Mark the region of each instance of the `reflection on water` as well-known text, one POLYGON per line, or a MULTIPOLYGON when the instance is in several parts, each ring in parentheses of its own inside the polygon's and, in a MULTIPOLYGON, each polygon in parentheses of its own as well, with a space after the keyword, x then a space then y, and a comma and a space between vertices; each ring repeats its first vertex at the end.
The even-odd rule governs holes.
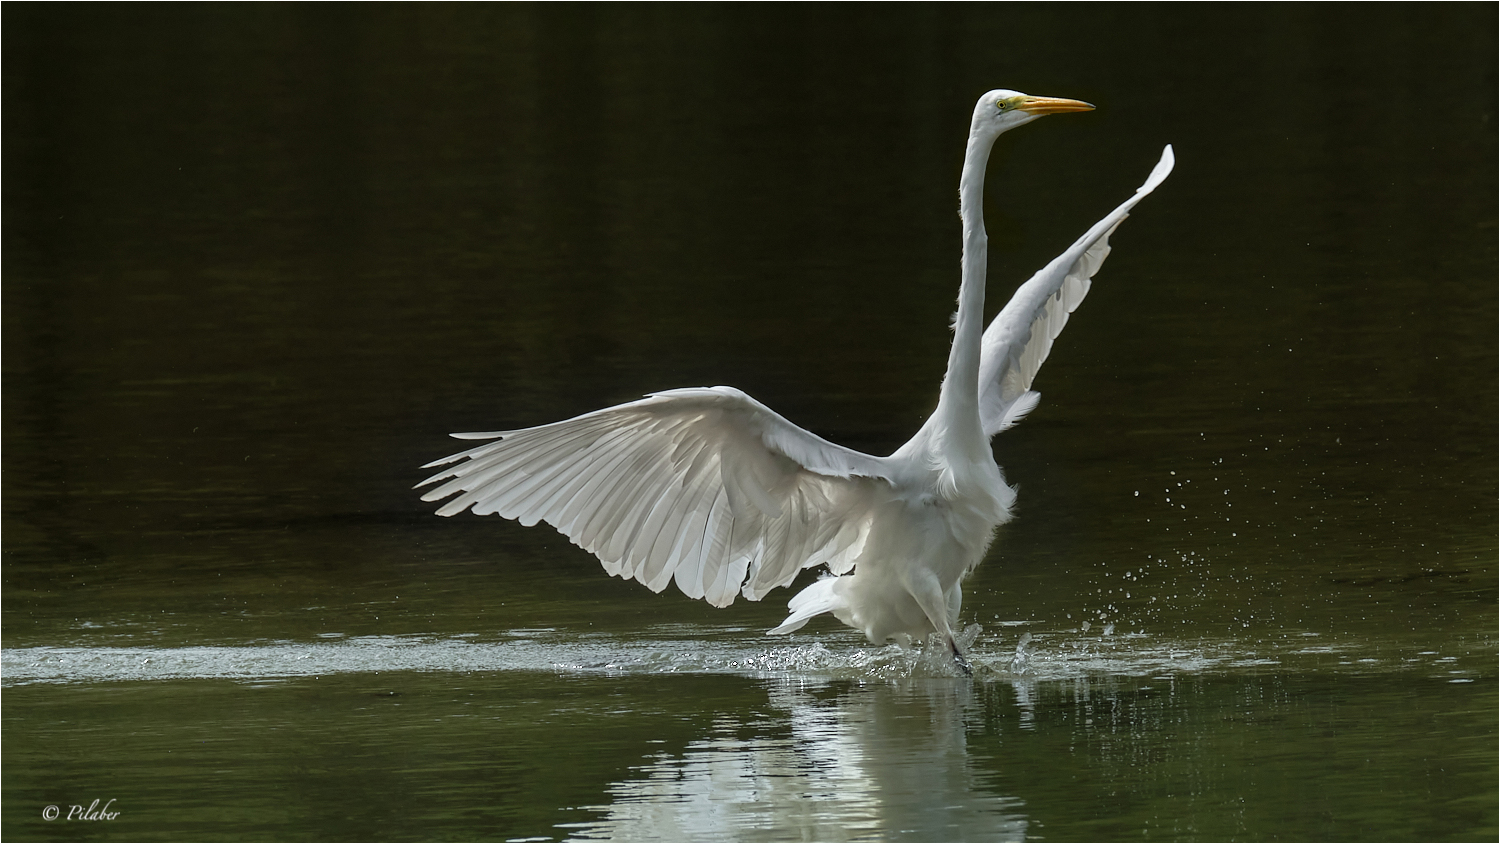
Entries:
POLYGON ((715 723, 710 734, 689 744, 682 754, 664 754, 608 788, 612 803, 592 808, 605 816, 599 821, 564 825, 580 838, 643 841, 784 840, 823 841, 863 840, 1016 841, 1026 838, 1027 822, 1020 799, 995 794, 968 757, 966 720, 972 717, 974 685, 963 681, 907 681, 876 691, 857 684, 782 678, 766 683, 769 711, 758 721, 730 717, 715 723))
POLYGON ((179 837, 422 838, 439 829, 453 837, 641 840, 915 840, 1334 838, 1470 838, 1493 829, 1493 803, 1474 800, 1492 787, 1492 747, 1473 739, 1492 727, 1496 686, 1494 637, 1482 636, 1428 649, 1398 637, 1331 640, 1310 633, 1269 639, 1183 640, 1082 630, 1002 630, 973 644, 974 679, 950 677, 951 663, 895 648, 861 648, 856 634, 770 648, 759 631, 667 624, 631 636, 520 628, 498 636, 325 637, 317 641, 178 647, 21 647, 1 651, 6 699, 5 836, 18 840, 67 836, 40 818, 41 807, 103 795, 157 832, 166 806, 179 837), (356 806, 364 827, 329 807, 356 806), (225 772, 210 786, 199 781, 201 768, 225 772))
POLYGON ((1482 838, 1493 826, 1493 748, 1474 739, 1492 726, 1496 684, 1493 641, 1450 653, 1302 641, 1249 653, 1246 642, 1102 642, 1060 632, 1033 637, 1031 670, 1018 677, 996 668, 1015 648, 977 646, 990 668, 977 680, 921 675, 917 659, 840 644, 767 649, 746 635, 633 641, 530 629, 493 641, 401 638, 174 649, 23 648, 5 651, 5 835, 12 840, 70 837, 41 818, 42 806, 115 797, 134 838, 152 830, 183 838, 401 839, 429 837, 642 840, 865 840, 1482 838))

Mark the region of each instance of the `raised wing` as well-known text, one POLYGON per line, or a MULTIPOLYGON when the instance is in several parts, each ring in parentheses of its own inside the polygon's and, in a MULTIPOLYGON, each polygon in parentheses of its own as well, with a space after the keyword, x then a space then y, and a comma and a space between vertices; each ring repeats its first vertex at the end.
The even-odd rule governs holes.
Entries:
POLYGON ((1108 238, 1138 202, 1154 190, 1170 173, 1175 162, 1172 147, 1168 144, 1146 182, 1130 197, 1018 289, 1010 301, 985 330, 983 340, 980 369, 980 412, 986 434, 991 436, 1012 426, 1037 406, 1040 394, 1030 390, 1034 377, 1050 351, 1053 342, 1090 289, 1091 279, 1110 252, 1108 238))
POLYGON ((789 584, 802 568, 828 562, 836 573, 848 571, 868 532, 873 501, 887 478, 885 460, 845 448, 804 431, 738 389, 715 387, 673 390, 552 424, 514 431, 456 434, 457 438, 495 440, 425 466, 449 466, 416 486, 447 481, 423 495, 424 502, 453 497, 436 512, 446 517, 469 509, 480 515, 495 513, 531 526, 543 520, 600 559, 609 574, 639 581, 658 593, 673 579, 684 593, 722 607, 732 603, 737 591, 756 601, 773 588, 789 584))

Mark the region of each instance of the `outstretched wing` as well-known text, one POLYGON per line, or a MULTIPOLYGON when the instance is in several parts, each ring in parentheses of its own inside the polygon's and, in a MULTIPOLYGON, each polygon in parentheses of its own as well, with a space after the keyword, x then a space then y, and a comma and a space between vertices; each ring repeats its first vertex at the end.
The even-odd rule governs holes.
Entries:
POLYGON ((1168 145, 1145 183, 1132 196, 1094 226, 1065 251, 1021 286, 984 332, 980 368, 980 412, 986 434, 991 436, 1012 426, 1037 406, 1040 394, 1030 390, 1035 375, 1047 357, 1055 338, 1061 333, 1071 312, 1079 306, 1091 287, 1091 279, 1110 252, 1108 239, 1135 204, 1155 189, 1171 171, 1175 162, 1172 147, 1168 145))
POLYGON ((515 431, 455 434, 457 438, 495 440, 423 467, 448 466, 416 486, 447 481, 423 495, 424 502, 451 498, 436 512, 446 517, 469 509, 480 515, 495 513, 530 526, 544 520, 600 559, 609 574, 639 581, 658 593, 673 579, 684 593, 722 607, 732 603, 737 591, 756 601, 773 588, 789 584, 802 568, 826 562, 839 574, 849 569, 868 532, 873 500, 887 477, 886 461, 829 442, 798 427, 738 389, 715 387, 673 390, 552 424, 515 431))

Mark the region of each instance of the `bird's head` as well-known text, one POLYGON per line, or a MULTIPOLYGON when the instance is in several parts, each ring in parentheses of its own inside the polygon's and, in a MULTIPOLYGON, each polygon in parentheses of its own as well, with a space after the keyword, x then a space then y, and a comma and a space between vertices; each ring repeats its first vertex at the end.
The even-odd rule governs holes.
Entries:
POLYGON ((1094 106, 1088 103, 1072 99, 1032 96, 1006 89, 996 89, 981 96, 975 108, 972 125, 972 133, 993 137, 1045 115, 1052 114, 1093 110, 1094 106))

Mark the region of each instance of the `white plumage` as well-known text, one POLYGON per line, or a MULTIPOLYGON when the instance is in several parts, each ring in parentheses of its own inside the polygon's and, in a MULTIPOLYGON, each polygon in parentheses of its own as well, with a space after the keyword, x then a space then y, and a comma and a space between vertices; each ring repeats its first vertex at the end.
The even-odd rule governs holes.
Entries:
POLYGON ((417 486, 443 482, 422 496, 425 501, 448 499, 437 514, 498 514, 530 526, 543 520, 600 559, 609 574, 637 580, 659 593, 673 580, 684 594, 726 607, 739 593, 754 601, 793 581, 804 568, 826 564, 830 573, 792 598, 789 617, 770 633, 790 633, 818 614, 831 613, 876 643, 920 641, 933 631, 943 635, 960 666, 968 668, 952 635, 961 603, 961 581, 983 557, 998 525, 1009 519, 1015 491, 1004 482, 989 446, 989 437, 1013 425, 1038 404, 1031 382, 1109 251, 1108 239, 1133 206, 1165 179, 1174 164, 1170 145, 1143 186, 1025 284, 981 334, 987 245, 981 212, 985 165, 996 136, 1044 114, 1089 110, 1088 104, 996 89, 976 104, 960 188, 965 244, 955 339, 936 411, 912 439, 887 458, 862 454, 805 431, 738 389, 722 387, 671 390, 553 424, 513 431, 454 434, 486 443, 427 465, 447 467, 417 486))

